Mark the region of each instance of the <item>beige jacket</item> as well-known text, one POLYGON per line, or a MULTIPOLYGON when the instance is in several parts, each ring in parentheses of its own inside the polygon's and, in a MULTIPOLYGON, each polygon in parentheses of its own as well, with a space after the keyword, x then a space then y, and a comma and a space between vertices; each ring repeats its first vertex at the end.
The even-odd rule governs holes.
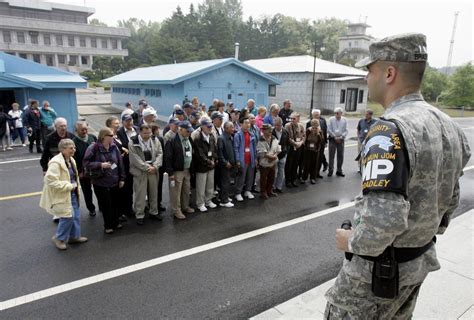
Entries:
MULTIPOLYGON (((44 177, 44 184, 39 205, 49 213, 52 215, 65 218, 72 217, 73 210, 71 200, 71 192, 74 187, 70 180, 69 171, 63 156, 61 153, 51 159, 48 164, 48 169, 44 177)), ((74 165, 76 178, 79 182, 76 163, 72 157, 70 162, 74 165)), ((78 182, 77 187, 78 187, 77 194, 79 198, 80 191, 78 182)))

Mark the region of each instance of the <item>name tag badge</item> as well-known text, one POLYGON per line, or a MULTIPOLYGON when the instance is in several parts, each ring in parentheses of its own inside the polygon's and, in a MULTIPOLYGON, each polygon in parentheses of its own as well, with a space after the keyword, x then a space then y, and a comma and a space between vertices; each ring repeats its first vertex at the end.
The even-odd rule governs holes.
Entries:
POLYGON ((111 169, 114 170, 118 167, 117 166, 114 162, 111 166, 111 169))
POLYGON ((185 156, 187 157, 191 157, 191 151, 186 151, 185 156))
POLYGON ((212 157, 212 151, 208 151, 208 155, 207 153, 208 157, 212 157))
POLYGON ((368 129, 366 129, 365 128, 364 133, 368 133, 368 129))
POLYGON ((314 143, 310 143, 309 146, 310 148, 314 148, 315 146, 315 144, 314 143))
POLYGON ((247 153, 251 152, 250 151, 250 148, 245 148, 244 152, 245 151, 247 153))
POLYGON ((300 142, 301 140, 301 138, 296 138, 296 142, 300 142))

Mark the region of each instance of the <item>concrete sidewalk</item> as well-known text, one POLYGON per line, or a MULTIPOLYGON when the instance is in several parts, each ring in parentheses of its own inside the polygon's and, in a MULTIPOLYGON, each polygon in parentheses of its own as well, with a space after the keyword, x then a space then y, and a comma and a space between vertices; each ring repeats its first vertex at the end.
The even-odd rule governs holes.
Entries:
MULTIPOLYGON (((414 313, 413 319, 460 319, 465 320, 474 319, 474 264, 473 255, 474 233, 474 210, 471 210, 454 219, 445 234, 439 237, 436 245, 437 253, 441 266, 440 270, 430 273, 422 286, 414 313)), ((324 293, 334 283, 334 279, 333 279, 288 301, 274 307, 252 318, 257 320, 278 319, 322 319, 326 303, 324 293)))

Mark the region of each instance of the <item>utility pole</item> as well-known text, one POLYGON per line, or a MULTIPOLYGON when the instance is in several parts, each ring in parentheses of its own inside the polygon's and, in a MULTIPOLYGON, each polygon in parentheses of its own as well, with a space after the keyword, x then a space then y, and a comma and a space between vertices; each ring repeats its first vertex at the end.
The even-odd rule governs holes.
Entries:
POLYGON ((454 15, 454 21, 450 43, 449 51, 448 56, 446 67, 446 74, 449 75, 450 71, 451 64, 452 62, 452 58, 454 43, 456 29, 458 16, 459 15, 459 11, 456 11, 454 15))
MULTIPOLYGON (((318 42, 315 42, 314 45, 314 60, 313 64, 312 83, 311 98, 309 114, 310 120, 311 118, 311 113, 313 108, 314 102, 314 92, 315 76, 316 64, 317 56, 316 58, 317 52, 317 50, 318 42)), ((321 46, 320 51, 324 51, 325 49, 326 48, 322 47, 321 46)))

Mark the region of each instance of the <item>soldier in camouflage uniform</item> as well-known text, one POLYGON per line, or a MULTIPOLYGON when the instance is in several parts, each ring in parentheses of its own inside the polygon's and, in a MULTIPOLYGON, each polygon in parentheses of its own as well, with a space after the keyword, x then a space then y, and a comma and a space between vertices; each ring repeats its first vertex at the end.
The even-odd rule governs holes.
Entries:
POLYGON ((427 59, 425 35, 419 34, 404 34, 383 39, 370 45, 370 55, 355 66, 368 68, 367 80, 371 99, 382 104, 385 109, 383 117, 371 127, 361 152, 363 164, 362 191, 356 198, 354 225, 351 230, 336 229, 336 244, 339 250, 354 253, 351 260, 346 259, 333 287, 326 292, 327 304, 324 319, 411 319, 420 287, 428 273, 440 269, 433 243, 435 235, 444 232, 459 201, 459 180, 463 169, 470 157, 468 142, 460 127, 446 115, 424 101, 419 90, 427 59), (372 286, 374 260, 391 247, 402 256, 408 251, 418 252, 415 256, 394 259, 398 268, 398 286, 394 298, 383 298, 375 295, 372 286))

